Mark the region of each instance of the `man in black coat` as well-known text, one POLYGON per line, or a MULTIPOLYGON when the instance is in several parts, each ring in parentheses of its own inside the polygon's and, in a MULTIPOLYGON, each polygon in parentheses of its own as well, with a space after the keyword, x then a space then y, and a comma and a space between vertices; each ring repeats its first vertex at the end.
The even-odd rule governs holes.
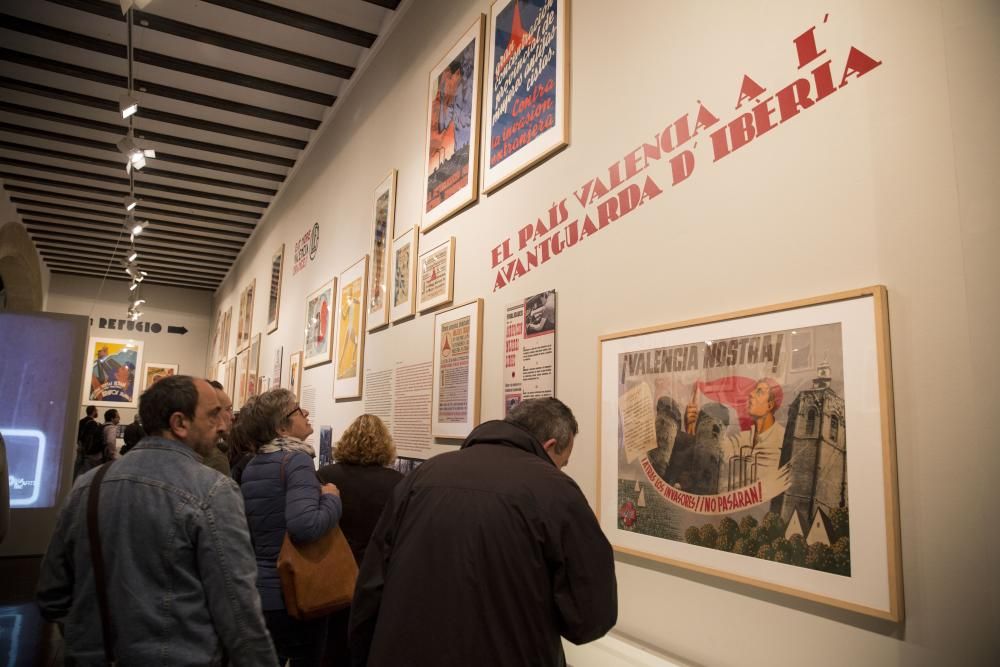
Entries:
POLYGON ((617 590, 612 550, 578 485, 560 470, 568 462, 578 427, 570 409, 553 398, 524 401, 503 421, 489 421, 474 429, 458 451, 431 458, 399 483, 373 534, 359 574, 350 623, 350 647, 353 664, 374 666, 523 665, 565 665, 560 636, 579 644, 599 638, 615 625, 617 618, 617 590))

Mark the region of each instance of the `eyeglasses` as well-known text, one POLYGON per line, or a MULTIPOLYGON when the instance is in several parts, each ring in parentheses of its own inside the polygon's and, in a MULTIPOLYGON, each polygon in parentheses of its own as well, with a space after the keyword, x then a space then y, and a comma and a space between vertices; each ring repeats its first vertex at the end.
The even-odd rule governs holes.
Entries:
MULTIPOLYGON (((302 414, 302 410, 300 405, 296 405, 296 407, 284 417, 285 422, 298 412, 302 414)), ((303 415, 304 417, 304 412, 303 415)))

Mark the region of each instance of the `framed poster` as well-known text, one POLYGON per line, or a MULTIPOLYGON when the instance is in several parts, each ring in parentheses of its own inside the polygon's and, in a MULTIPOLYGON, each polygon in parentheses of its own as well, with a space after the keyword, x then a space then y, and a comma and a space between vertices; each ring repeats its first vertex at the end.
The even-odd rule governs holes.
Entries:
POLYGON ((251 329, 253 317, 253 309, 255 294, 255 287, 256 279, 253 279, 241 294, 240 303, 239 319, 237 333, 237 350, 241 350, 250 346, 251 329))
POLYGON ((432 417, 431 430, 432 436, 440 438, 464 439, 473 428, 479 424, 480 410, 483 299, 478 299, 435 314, 432 393, 432 417))
POLYGON ((141 367, 143 343, 139 341, 99 337, 91 337, 89 341, 87 366, 84 376, 84 404, 102 407, 136 407, 138 399, 137 371, 141 367))
POLYGON ((249 372, 250 348, 248 347, 237 353, 235 367, 235 388, 232 397, 234 405, 234 410, 239 410, 243 405, 248 397, 247 390, 249 372))
POLYGON ((445 304, 451 303, 453 299, 454 281, 453 282, 454 267, 455 237, 450 237, 447 241, 424 252, 419 256, 418 267, 419 276, 418 281, 418 310, 423 311, 445 304))
POLYGON ((391 319, 395 322, 415 314, 416 292, 416 277, 419 228, 415 226, 394 239, 391 250, 392 290, 392 298, 390 310, 391 319))
POLYGON ((278 346, 274 354, 270 387, 273 388, 277 388, 281 387, 282 368, 283 356, 283 346, 278 346))
POLYGON ((289 373, 289 390, 295 394, 297 402, 301 400, 301 385, 303 362, 303 351, 290 354, 289 373))
POLYGON ((224 383, 226 392, 231 399, 233 399, 235 405, 236 369, 236 359, 235 356, 228 359, 225 368, 225 379, 224 383))
POLYGON ((368 258, 366 254, 340 275, 339 282, 340 287, 337 303, 338 312, 337 325, 337 356, 333 392, 334 398, 361 397, 365 322, 365 287, 367 283, 368 258))
POLYGON ((222 360, 226 359, 229 350, 230 336, 233 309, 231 305, 223 314, 221 324, 222 329, 219 338, 220 347, 218 353, 218 358, 222 360))
POLYGON ((490 193, 567 145, 569 138, 568 86, 569 80, 569 0, 495 0, 491 6, 485 91, 486 99, 485 142, 483 173, 483 190, 490 193))
POLYGON ((374 195, 374 200, 370 280, 367 305, 367 318, 369 330, 389 324, 390 302, 389 290, 392 285, 389 271, 391 246, 393 238, 397 172, 394 168, 376 189, 374 195))
POLYGON ((897 508, 892 386, 885 287, 875 287, 601 337, 599 344, 599 467, 598 506, 600 522, 616 550, 899 622, 903 616, 897 508), (807 341, 815 366, 797 367, 792 361, 807 341))
POLYGON ((303 364, 307 368, 322 364, 331 361, 333 336, 334 295, 336 287, 336 277, 309 295, 306 302, 305 338, 303 352, 303 364))
POLYGON ((478 172, 480 97, 481 89, 484 16, 480 15, 430 72, 426 124, 424 193, 422 231, 428 231, 476 200, 478 195, 478 172))
POLYGON ((246 395, 247 398, 258 395, 261 391, 261 376, 259 370, 259 365, 261 342, 261 334, 257 333, 252 339, 249 355, 248 364, 246 395))
POLYGON ((268 296, 268 308, 267 333, 271 333, 278 329, 278 325, 283 268, 284 244, 282 244, 279 249, 272 257, 269 289, 268 296))
POLYGON ((143 378, 143 392, 151 386, 157 381, 166 377, 172 376, 177 374, 179 370, 179 365, 156 362, 147 362, 144 367, 143 378))
POLYGON ((554 397, 556 330, 556 290, 548 290, 521 300, 507 306, 503 323, 504 351, 503 374, 504 417, 521 401, 538 398, 554 397))

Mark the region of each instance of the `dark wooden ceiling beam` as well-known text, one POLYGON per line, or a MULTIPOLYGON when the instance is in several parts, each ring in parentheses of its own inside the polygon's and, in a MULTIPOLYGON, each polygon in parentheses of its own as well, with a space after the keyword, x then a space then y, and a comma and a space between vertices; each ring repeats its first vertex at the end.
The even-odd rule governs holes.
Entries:
MULTIPOLYGON (((0 156, 0 164, 5 164, 11 166, 52 174, 58 174, 105 183, 128 186, 129 182, 128 178, 119 177, 89 172, 79 171, 67 168, 50 165, 45 165, 27 161, 0 156)), ((121 166, 124 174, 124 161, 121 166)))
MULTIPOLYGON (((75 245, 82 247, 94 246, 103 247, 114 244, 114 240, 109 241, 107 236, 96 235, 84 233, 80 234, 54 229, 50 229, 42 225, 33 224, 28 230, 33 240, 37 243, 46 243, 53 245, 71 247, 75 245)), ((198 252, 191 249, 178 248, 176 244, 165 246, 156 245, 148 240, 144 241, 137 239, 136 247, 141 251, 175 259, 184 259, 228 266, 235 260, 236 254, 214 254, 206 252, 198 252)))
POLYGON ((365 0, 367 2, 387 9, 394 10, 399 6, 401 0, 365 0))
MULTIPOLYGON (((11 202, 47 206, 55 206, 37 197, 55 198, 64 201, 94 205, 114 209, 116 213, 124 210, 123 201, 108 201, 26 188, 13 187, 8 184, 4 188, 12 193, 28 195, 24 197, 16 196, 10 196, 11 202)), ((193 214, 148 206, 140 200, 141 207, 135 211, 144 214, 156 214, 219 225, 246 230, 254 230, 257 224, 240 221, 193 214)), ((59 206, 67 206, 67 210, 73 208, 63 204, 59 206)))
MULTIPOLYGON (((254 76, 155 53, 141 49, 133 49, 133 60, 141 63, 203 77, 291 98, 304 100, 325 106, 331 106, 336 98, 331 95, 254 76)), ((127 50, 124 45, 57 28, 0 12, 0 27, 17 32, 124 59, 127 59, 127 50)))
MULTIPOLYGON (((208 152, 216 153, 238 158, 268 163, 290 168, 295 165, 295 160, 287 158, 184 138, 137 128, 134 132, 137 138, 208 152)), ((0 110, 17 115, 48 120, 64 124, 86 128, 123 136, 127 131, 127 126, 111 124, 61 113, 0 101, 0 110)))
MULTIPOLYGON (((303 150, 308 142, 288 137, 239 127, 231 124, 219 123, 148 108, 141 105, 135 114, 137 118, 232 136, 268 144, 303 150)), ((27 93, 59 101, 117 113, 119 102, 16 79, 0 76, 0 87, 27 93)))
MULTIPOLYGON (((218 281, 225 277, 226 271, 219 268, 205 269, 153 259, 141 253, 138 261, 142 269, 149 272, 151 267, 162 267, 164 271, 178 274, 184 276, 198 277, 206 280, 218 281)), ((84 257, 105 265, 110 261, 114 266, 121 267, 121 261, 127 258, 127 253, 116 253, 92 251, 74 253, 68 249, 39 248, 39 253, 44 257, 55 257, 62 261, 71 262, 77 258, 84 257)))
MULTIPOLYGON (((126 215, 122 206, 118 206, 116 211, 107 211, 98 209, 74 206, 60 203, 54 203, 21 197, 10 197, 12 203, 35 208, 40 207, 60 211, 111 218, 120 224, 124 224, 126 215)), ((183 230, 214 232, 224 237, 232 237, 245 241, 252 232, 253 225, 239 229, 211 227, 191 225, 149 217, 150 209, 144 208, 137 218, 165 228, 172 228, 183 230)), ((212 222, 219 224, 226 224, 226 221, 213 220, 212 222)))
MULTIPOLYGON (((23 222, 30 231, 34 231, 69 237, 96 239, 112 243, 121 236, 121 245, 128 246, 128 235, 109 227, 102 230, 85 225, 64 224, 36 218, 24 218, 23 222)), ((142 244, 161 250, 175 249, 179 252, 196 256, 224 258, 228 261, 234 260, 238 253, 238 249, 227 245, 208 245, 190 242, 178 243, 176 235, 166 236, 149 233, 143 233, 142 244)))
MULTIPOLYGON (((156 219, 149 219, 142 215, 141 220, 149 220, 150 226, 141 234, 151 239, 168 238, 181 245, 196 244, 202 247, 216 247, 239 251, 245 243, 246 235, 238 232, 230 232, 218 231, 156 219), (177 232, 167 236, 170 230, 177 232), (182 238, 178 238, 179 233, 185 234, 182 238)), ((125 220, 124 216, 110 220, 104 219, 84 218, 43 210, 20 207, 15 208, 23 218, 54 220, 87 229, 116 232, 124 227, 125 220)), ((92 215, 107 215, 100 212, 88 212, 92 215)))
MULTIPOLYGON (((230 264, 216 259, 208 260, 157 251, 146 246, 137 246, 141 258, 147 258, 151 261, 171 263, 180 267, 185 266, 191 266, 207 270, 210 266, 212 271, 226 273, 230 264)), ((34 240, 35 246, 56 252, 69 252, 98 253, 104 253, 110 256, 112 248, 105 243, 94 240, 85 242, 77 241, 72 242, 40 236, 35 236, 34 240)), ((130 249, 126 245, 118 255, 127 257, 130 249)))
MULTIPOLYGON (((214 285, 177 280, 165 279, 158 279, 153 276, 147 276, 142 284, 151 284, 213 292, 217 289, 218 285, 214 285)), ((93 271, 84 270, 56 262, 50 263, 46 262, 53 274, 77 275, 91 277, 101 277, 104 272, 96 275, 93 271)), ((112 272, 107 279, 119 282, 130 282, 129 277, 116 275, 112 272)))
POLYGON ((203 0, 207 3, 223 7, 296 28, 366 48, 370 48, 378 36, 369 32, 258 0, 203 0))
POLYGON ((138 194, 140 189, 151 190, 162 192, 167 192, 180 195, 203 198, 265 209, 270 203, 256 200, 252 200, 196 190, 193 190, 144 181, 140 181, 136 180, 135 184, 137 196, 142 197, 138 194))
POLYGON ((225 189, 238 190, 271 197, 277 195, 277 190, 238 182, 210 178, 194 174, 164 170, 147 165, 140 173, 144 176, 149 176, 189 182, 225 189))
MULTIPOLYGON (((116 191, 95 187, 80 185, 8 172, 0 172, 0 179, 5 179, 4 188, 13 192, 25 192, 29 194, 40 194, 44 196, 74 199, 88 201, 85 197, 70 193, 36 190, 17 185, 18 182, 28 183, 66 189, 72 189, 113 198, 122 204, 128 191, 116 191)), ((136 198, 141 202, 148 202, 194 210, 205 211, 256 220, 260 220, 261 214, 257 212, 221 207, 195 202, 154 196, 146 194, 136 198)), ((176 215, 176 211, 168 211, 168 215, 176 215)))

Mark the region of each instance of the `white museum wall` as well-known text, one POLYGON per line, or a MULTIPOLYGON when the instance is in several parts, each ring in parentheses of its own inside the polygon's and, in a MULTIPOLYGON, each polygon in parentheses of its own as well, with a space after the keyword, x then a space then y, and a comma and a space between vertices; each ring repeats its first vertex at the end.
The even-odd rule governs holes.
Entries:
MULTIPOLYGON (((177 363, 180 373, 204 376, 207 349, 209 344, 209 326, 212 292, 143 284, 141 297, 147 300, 142 309, 144 315, 141 322, 161 324, 161 332, 120 330, 101 327, 101 319, 125 320, 128 306, 129 282, 107 280, 102 287, 100 277, 91 278, 54 273, 50 278, 47 312, 83 315, 91 318, 90 335, 143 342, 143 366, 149 362, 177 363), (168 326, 187 328, 187 333, 168 333, 168 326)), ((136 408, 120 408, 122 423, 130 423, 136 412, 136 408)), ((83 417, 85 405, 79 405, 77 409, 83 417)), ((104 408, 99 408, 99 419, 103 420, 104 408)), ((142 369, 138 369, 137 376, 141 378, 142 369)))
MULTIPOLYGON (((479 297, 485 300, 482 419, 500 418, 503 307, 547 288, 558 290, 557 396, 575 409, 581 429, 568 470, 593 504, 596 496, 597 339, 600 335, 878 284, 886 284, 889 294, 906 621, 896 624, 629 556, 618 556, 619 633, 684 661, 707 665, 880 665, 995 664, 998 654, 1000 537, 988 527, 996 504, 987 493, 1000 463, 995 438, 982 421, 999 389, 1000 357, 992 340, 1000 323, 1000 272, 994 257, 1000 247, 1000 200, 995 185, 1000 159, 995 120, 1000 114, 1000 91, 992 84, 1000 57, 1000 4, 983 0, 859 3, 686 3, 636 0, 618 5, 577 0, 571 9, 571 146, 420 238, 422 249, 457 238, 455 304, 479 297), (852 45, 883 64, 714 164, 707 131, 692 141, 697 164, 691 177, 673 188, 665 159, 647 170, 664 193, 495 293, 490 250, 598 175, 683 114, 696 115, 700 100, 724 123, 749 109, 735 110, 743 75, 750 75, 772 95, 816 66, 799 69, 792 40, 812 26, 838 83, 852 45)), ((218 293, 211 311, 234 307, 229 356, 234 355, 239 293, 252 278, 258 282, 252 333, 264 332, 270 258, 282 243, 286 252, 279 330, 262 336, 261 369, 269 369, 274 350, 284 346, 282 383, 287 387, 289 354, 302 348, 305 296, 370 251, 372 191, 390 169, 399 169, 395 233, 420 222, 428 71, 489 3, 422 0, 397 26, 348 97, 338 101, 333 125, 319 134, 218 293), (294 243, 317 222, 321 228, 317 257, 292 276, 294 243)), ((374 371, 431 359, 432 313, 368 334, 363 366, 374 371)), ((315 386, 318 399, 312 423, 333 425, 334 439, 363 409, 363 400, 333 401, 331 364, 303 371, 303 387, 315 386)))

